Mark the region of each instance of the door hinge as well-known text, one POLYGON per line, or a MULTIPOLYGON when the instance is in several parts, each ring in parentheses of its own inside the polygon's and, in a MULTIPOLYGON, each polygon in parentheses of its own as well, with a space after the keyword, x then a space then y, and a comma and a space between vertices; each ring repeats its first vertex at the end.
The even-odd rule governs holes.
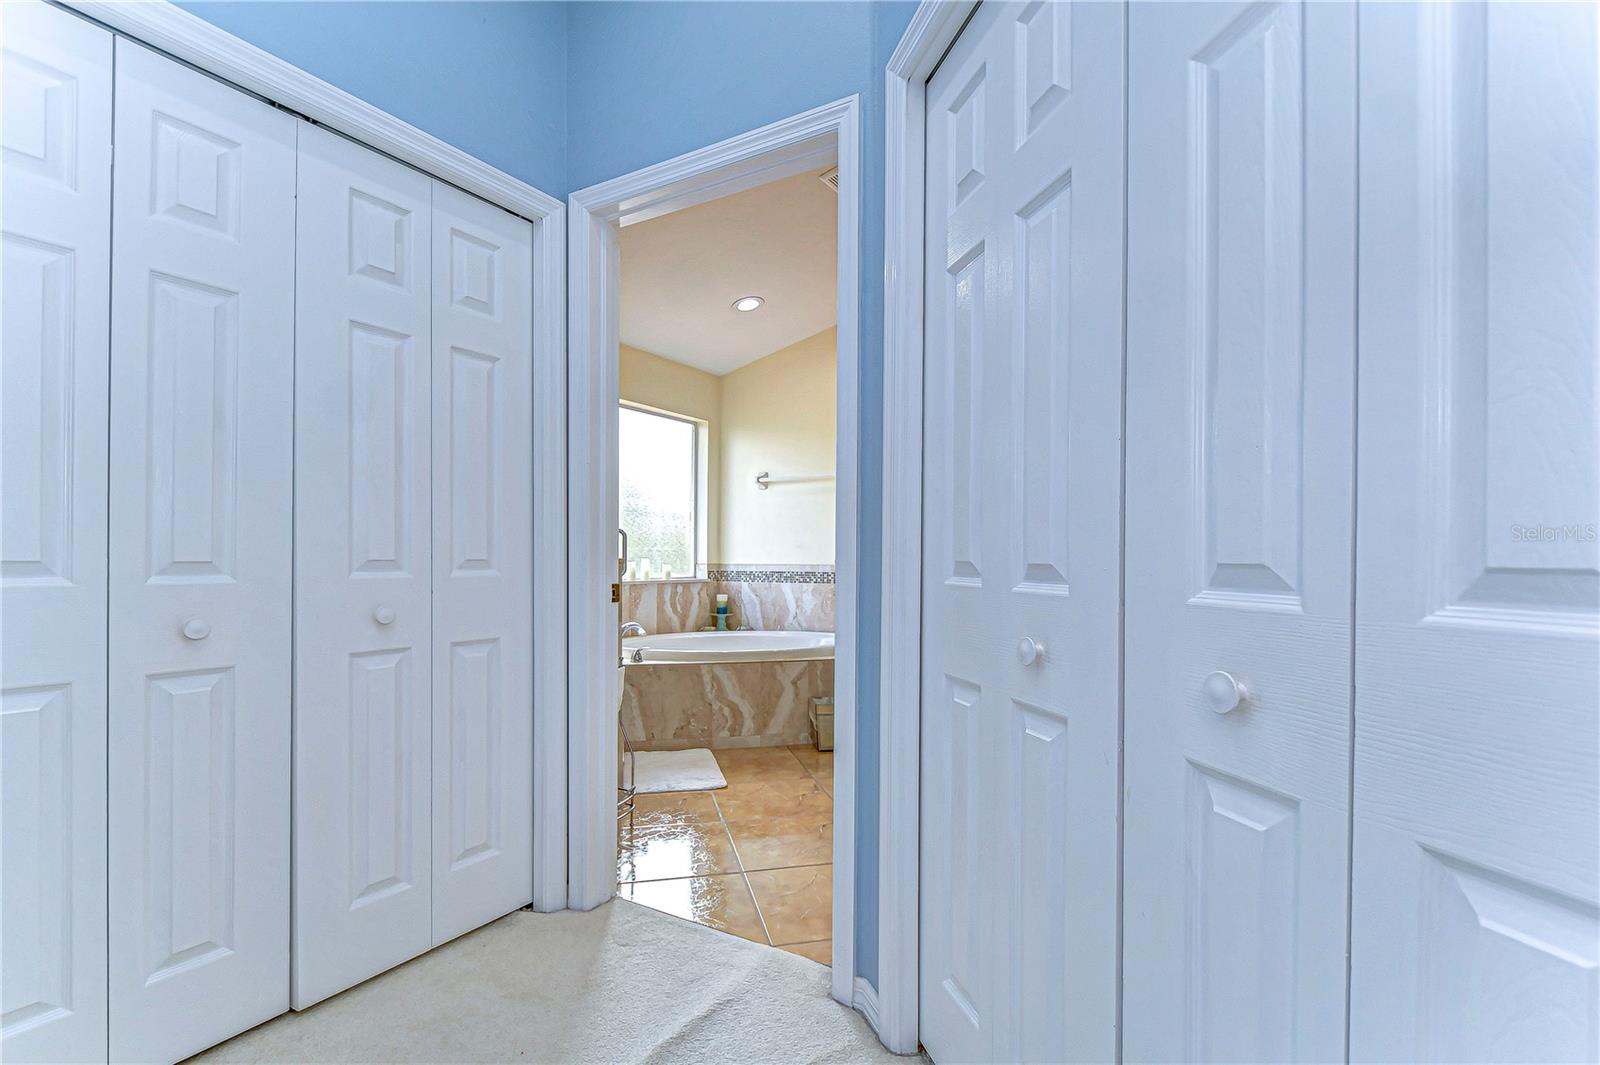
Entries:
POLYGON ((620 602, 620 583, 613 582, 610 587, 611 591, 611 603, 615 604, 620 602))

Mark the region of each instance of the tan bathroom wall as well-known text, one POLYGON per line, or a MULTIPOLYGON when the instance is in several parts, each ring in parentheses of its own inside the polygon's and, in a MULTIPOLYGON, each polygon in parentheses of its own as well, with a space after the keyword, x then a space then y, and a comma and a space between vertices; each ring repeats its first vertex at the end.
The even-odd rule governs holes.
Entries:
POLYGON ((836 438, 836 332, 832 327, 721 377, 719 441, 722 455, 720 553, 712 552, 712 563, 739 565, 830 564, 834 563, 835 483, 830 479, 801 484, 778 484, 765 491, 757 489, 755 475, 766 470, 775 478, 834 473, 836 438))

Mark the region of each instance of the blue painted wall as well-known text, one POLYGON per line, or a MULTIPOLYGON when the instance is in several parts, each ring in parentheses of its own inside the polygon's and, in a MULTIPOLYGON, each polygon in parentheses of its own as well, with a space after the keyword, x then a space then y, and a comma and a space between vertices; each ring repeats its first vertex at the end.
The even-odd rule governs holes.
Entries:
POLYGON ((859 2, 602 2, 569 3, 569 174, 575 190, 703 146, 819 104, 864 91, 871 36, 870 4, 859 2))
POLYGON ((564 197, 569 188, 566 179, 566 12, 564 4, 425 0, 410 2, 342 2, 338 0, 177 0, 193 13, 552 195, 564 197))
POLYGON ((884 66, 916 8, 915 2, 781 2, 590 2, 569 3, 569 175, 571 188, 578 189, 672 157, 836 99, 859 93, 863 110, 860 336, 861 460, 859 643, 857 889, 857 972, 877 984, 878 716, 881 532, 884 156, 884 66))

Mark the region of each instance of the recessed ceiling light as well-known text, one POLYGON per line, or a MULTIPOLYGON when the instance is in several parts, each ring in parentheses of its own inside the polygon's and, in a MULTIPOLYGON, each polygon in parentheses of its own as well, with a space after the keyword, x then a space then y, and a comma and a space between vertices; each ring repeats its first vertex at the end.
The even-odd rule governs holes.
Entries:
POLYGON ((745 312, 751 312, 761 307, 764 302, 763 298, 758 296, 745 296, 733 302, 732 306, 736 311, 745 312))

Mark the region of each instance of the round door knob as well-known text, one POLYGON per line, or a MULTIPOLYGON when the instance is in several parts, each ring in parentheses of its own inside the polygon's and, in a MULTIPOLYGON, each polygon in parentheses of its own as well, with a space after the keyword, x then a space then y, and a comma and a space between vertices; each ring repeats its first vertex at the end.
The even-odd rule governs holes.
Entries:
POLYGON ((1202 689, 1211 709, 1218 714, 1226 714, 1244 703, 1248 695, 1247 690, 1230 673, 1223 671, 1216 671, 1209 674, 1203 682, 1202 689))
POLYGON ((205 639, 211 633, 211 624, 203 618, 197 616, 187 619, 182 626, 182 635, 188 639, 196 641, 205 639))
POLYGON ((1024 637, 1019 642, 1017 650, 1019 658, 1024 665, 1031 665, 1045 657, 1045 648, 1043 644, 1030 637, 1024 637))
POLYGON ((376 622, 381 625, 388 625, 394 622, 396 618, 396 614, 393 608, 386 605, 379 605, 373 611, 373 617, 376 622))

